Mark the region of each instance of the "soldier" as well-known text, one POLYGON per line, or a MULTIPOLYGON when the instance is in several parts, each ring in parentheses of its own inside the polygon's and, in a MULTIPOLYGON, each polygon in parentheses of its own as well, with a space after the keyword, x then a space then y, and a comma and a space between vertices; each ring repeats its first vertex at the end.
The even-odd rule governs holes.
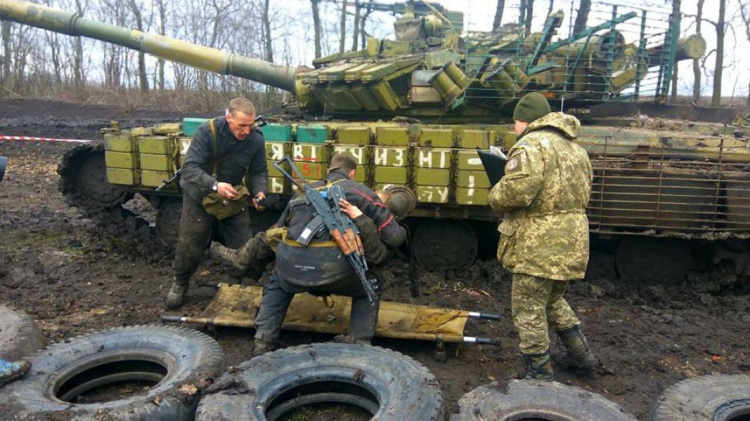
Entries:
POLYGON ((570 280, 583 278, 588 261, 589 249, 588 223, 585 208, 589 200, 592 180, 592 168, 586 151, 574 142, 580 131, 580 122, 573 116, 558 112, 552 113, 546 98, 538 93, 529 93, 521 99, 514 110, 515 130, 519 137, 517 143, 509 150, 504 176, 490 191, 489 202, 493 210, 503 214, 497 256, 502 265, 512 273, 512 313, 514 324, 520 336, 520 348, 525 360, 527 371, 525 379, 555 380, 549 350, 548 324, 558 332, 567 352, 560 362, 568 366, 586 370, 594 369, 599 363, 591 352, 579 327, 580 322, 569 305, 563 297, 570 280))
MULTIPOLYGON (((248 241, 239 249, 233 249, 222 245, 218 242, 213 242, 210 250, 212 257, 230 264, 244 276, 256 280, 260 279, 267 265, 275 259, 276 248, 286 233, 286 227, 278 227, 274 226, 266 231, 260 232, 248 241)), ((394 249, 387 246, 379 240, 377 229, 371 219, 362 213, 360 209, 348 202, 342 202, 342 209, 355 223, 359 229, 367 262, 373 265, 380 265, 393 255, 394 249)), ((416 196, 409 188, 402 186, 390 186, 384 190, 375 191, 376 195, 383 201, 388 209, 400 222, 416 206, 416 196)))
POLYGON ((253 103, 244 98, 236 98, 230 101, 226 115, 206 122, 199 128, 190 144, 182 169, 180 185, 184 191, 178 243, 173 267, 174 281, 167 296, 166 305, 171 310, 181 306, 189 286, 189 280, 199 266, 203 251, 210 237, 213 224, 218 219, 223 241, 229 247, 240 248, 251 236, 249 215, 245 206, 245 199, 251 190, 254 194, 253 205, 260 211, 259 202, 265 198, 268 184, 264 137, 254 128, 255 110, 253 103))
POLYGON ((31 362, 24 360, 20 360, 13 362, 0 359, 0 387, 4 386, 4 385, 22 377, 31 369, 31 362))
MULTIPOLYGON (((370 304, 365 291, 353 268, 326 230, 318 235, 306 246, 296 241, 315 216, 314 209, 303 198, 295 197, 289 203, 276 226, 287 229, 276 249, 276 264, 263 291, 260 307, 255 319, 256 331, 252 354, 257 355, 272 350, 278 339, 281 325, 294 294, 304 292, 316 294, 338 294, 352 297, 352 307, 348 334, 339 336, 334 340, 353 343, 369 343, 374 334, 378 316, 380 288, 375 287, 377 294, 374 305, 370 304)), ((320 188, 336 183, 342 187, 346 200, 342 202, 342 210, 351 216, 362 232, 370 232, 378 236, 362 237, 367 259, 375 265, 388 258, 387 247, 396 248, 406 240, 405 230, 373 191, 361 184, 353 181, 356 171, 356 162, 350 154, 340 153, 332 158, 326 180, 313 182, 313 187, 320 188), (371 253, 372 249, 379 250, 376 254, 371 253)))

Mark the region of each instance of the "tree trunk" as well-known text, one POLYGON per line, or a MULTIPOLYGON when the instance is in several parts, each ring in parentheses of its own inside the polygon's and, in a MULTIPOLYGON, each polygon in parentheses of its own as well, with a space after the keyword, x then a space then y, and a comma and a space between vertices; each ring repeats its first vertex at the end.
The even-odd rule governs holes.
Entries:
MULTIPOLYGON (((166 8, 163 0, 157 0, 157 5, 159 17, 159 34, 165 36, 166 34, 166 8)), ((157 62, 157 79, 156 83, 159 90, 163 91, 165 88, 165 60, 161 58, 157 62)))
MULTIPOLYGON (((273 63, 274 60, 273 55, 273 50, 271 29, 269 11, 270 0, 265 0, 262 19, 263 25, 263 35, 265 43, 266 57, 266 61, 273 63)), ((271 107, 275 106, 275 101, 276 91, 274 87, 266 85, 266 89, 268 106, 271 107)))
POLYGON ((339 53, 343 54, 346 50, 345 51, 346 37, 346 0, 342 0, 341 3, 340 29, 340 44, 339 53))
POLYGON ((358 46, 359 29, 360 21, 360 5, 359 0, 355 0, 354 3, 355 8, 354 19, 353 31, 352 40, 352 51, 357 50, 358 46))
MULTIPOLYGON (((678 75, 678 67, 677 62, 674 62, 672 68, 673 70, 671 80, 671 103, 675 105, 677 101, 678 75)), ((673 25, 681 25, 681 0, 672 0, 672 11, 671 18, 673 21, 673 25)), ((674 42, 676 43, 678 38, 680 34, 679 30, 679 26, 678 29, 674 34, 674 42)))
POLYGON ((525 28, 524 33, 527 38, 531 33, 531 28, 533 17, 533 12, 534 0, 527 0, 523 3, 525 3, 525 28))
MULTIPOLYGON (((746 37, 749 43, 750 41, 750 4, 745 3, 740 6, 741 17, 743 22, 745 26, 746 37)), ((750 81, 748 84, 748 95, 746 103, 747 106, 750 106, 750 81)))
MULTIPOLYGON (((365 24, 369 16, 373 9, 368 7, 362 17, 360 25, 361 47, 362 50, 366 49, 367 43, 367 34, 365 28, 365 24)), ((369 0, 369 4, 373 2, 373 0, 369 0)))
MULTIPOLYGON (((73 37, 72 44, 73 54, 72 61, 73 85, 77 88, 82 88, 85 84, 85 77, 83 51, 83 41, 81 37, 73 37)), ((82 17, 84 14, 84 6, 80 0, 76 0, 75 3, 76 13, 82 17)))
POLYGON ((322 56, 321 45, 321 41, 322 31, 320 18, 319 11, 319 0, 310 0, 311 2, 312 11, 314 27, 315 58, 319 58, 322 56))
MULTIPOLYGON (((693 87, 692 103, 696 105, 699 104, 701 95, 701 75, 700 59, 693 59, 693 64, 692 62, 694 80, 693 87)), ((696 33, 700 35, 701 30, 703 7, 705 0, 697 0, 696 23, 696 33)))
POLYGON ((716 51, 716 58, 713 82, 713 93, 711 103, 712 107, 717 107, 721 105, 722 76, 723 70, 724 48, 725 25, 726 5, 726 0, 718 0, 719 6, 719 15, 716 27, 717 44, 716 51))
MULTIPOLYGON (((10 54, 11 48, 11 22, 7 21, 0 22, 3 49, 2 66, 2 77, 0 80, 0 85, 6 88, 10 86, 11 76, 11 58, 10 54)), ((6 92, 0 92, 0 97, 4 96, 6 92)))
MULTIPOLYGON (((147 93, 149 89, 148 79, 145 61, 145 53, 139 50, 138 55, 138 69, 140 92, 147 93)), ((135 0, 130 0, 129 3, 130 7, 136 22, 136 28, 141 31, 143 31, 143 21, 140 7, 135 0)))
POLYGON ((495 16, 493 22, 492 31, 495 33, 499 32, 502 25, 502 20, 505 4, 505 0, 497 0, 495 16))
POLYGON ((574 25, 573 33, 576 34, 581 32, 586 29, 588 17, 590 11, 591 5, 591 0, 581 0, 576 18, 574 25))

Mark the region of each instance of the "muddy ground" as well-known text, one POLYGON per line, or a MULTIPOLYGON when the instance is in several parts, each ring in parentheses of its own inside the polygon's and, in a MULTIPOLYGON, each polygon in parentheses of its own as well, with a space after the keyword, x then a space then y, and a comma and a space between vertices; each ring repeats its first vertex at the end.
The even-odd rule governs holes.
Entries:
MULTIPOLYGON (((130 216, 114 225, 118 213, 110 218, 84 218, 76 208, 69 207, 58 189, 57 165, 64 153, 75 145, 65 143, 0 141, 0 154, 9 157, 9 167, 0 188, 0 302, 30 313, 51 343, 84 334, 125 325, 159 323, 163 314, 197 315, 213 299, 213 289, 192 287, 188 303, 179 313, 165 311, 162 303, 171 279, 171 254, 155 242, 153 228, 130 216)), ((640 419, 646 419, 653 402, 665 388, 685 378, 716 373, 736 374, 750 372, 750 298, 747 285, 727 284, 725 270, 689 273, 690 283, 629 285, 616 278, 610 247, 594 246, 588 279, 572 283, 567 298, 581 319, 592 349, 604 364, 594 376, 584 377, 558 371, 558 381, 604 395, 640 419)), ((424 295, 415 299, 410 297, 406 265, 396 260, 386 282, 384 299, 502 314, 501 322, 470 322, 466 334, 500 339, 501 346, 448 346, 448 361, 436 362, 433 343, 376 339, 374 343, 412 356, 430 369, 440 381, 448 414, 463 394, 490 381, 508 382, 520 369, 517 335, 512 325, 509 306, 510 276, 490 257, 459 273, 438 273, 419 268, 424 295)), ((0 135, 53 136, 84 139, 97 138, 99 128, 116 119, 125 127, 181 118, 170 113, 30 100, 0 100, 0 135)), ((247 360, 251 331, 220 327, 214 333, 231 365, 247 360)), ((228 275, 222 266, 207 257, 195 279, 212 282, 228 280, 228 275)), ((285 345, 330 340, 330 336, 285 333, 285 345)), ((147 218, 154 218, 141 201, 129 205, 147 218)))

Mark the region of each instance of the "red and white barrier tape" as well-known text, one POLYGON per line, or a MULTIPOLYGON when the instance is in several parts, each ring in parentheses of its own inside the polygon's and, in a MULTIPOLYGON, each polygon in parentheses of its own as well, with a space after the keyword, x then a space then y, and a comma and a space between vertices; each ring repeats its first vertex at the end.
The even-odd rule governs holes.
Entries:
POLYGON ((81 143, 88 143, 92 140, 70 139, 53 138, 43 137, 21 136, 16 136, 0 135, 0 141, 41 141, 58 142, 81 143))

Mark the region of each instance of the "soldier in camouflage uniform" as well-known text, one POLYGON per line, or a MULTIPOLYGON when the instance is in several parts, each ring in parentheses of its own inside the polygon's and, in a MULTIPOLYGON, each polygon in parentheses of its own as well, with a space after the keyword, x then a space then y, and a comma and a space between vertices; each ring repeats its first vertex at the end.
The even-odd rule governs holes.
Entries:
MULTIPOLYGON (((318 230, 315 210, 301 193, 292 198, 276 225, 287 230, 276 248, 276 265, 264 288, 260 306, 255 319, 256 331, 252 354, 257 355, 270 351, 276 344, 286 312, 295 294, 307 292, 318 295, 336 294, 352 297, 351 313, 348 333, 334 338, 338 342, 369 343, 375 332, 378 314, 381 289, 375 284, 376 296, 372 305, 363 287, 351 264, 333 240, 327 229, 318 230), (308 231, 316 233, 308 245, 304 245, 301 241, 308 231)), ((372 234, 362 236, 363 246, 368 263, 380 264, 388 258, 388 249, 400 246, 406 240, 406 232, 386 206, 371 189, 353 180, 357 165, 355 159, 349 154, 339 153, 332 158, 326 180, 316 181, 310 185, 321 190, 336 183, 344 190, 345 199, 342 203, 342 212, 347 213, 362 232, 372 234)))
POLYGON ((549 348, 548 325, 556 330, 567 350, 560 363, 577 368, 589 370, 597 366, 598 362, 589 349, 586 341, 578 326, 580 322, 563 296, 571 280, 583 278, 588 263, 589 249, 588 223, 585 208, 589 200, 592 180, 592 168, 586 151, 574 142, 580 131, 580 122, 573 116, 551 111, 547 100, 540 93, 530 93, 523 97, 514 110, 515 130, 519 136, 518 141, 509 152, 504 176, 490 191, 489 202, 494 211, 504 214, 499 228, 500 236, 497 256, 502 265, 513 274, 512 293, 512 316, 521 341, 520 345, 527 367, 526 378, 554 380, 549 348))

